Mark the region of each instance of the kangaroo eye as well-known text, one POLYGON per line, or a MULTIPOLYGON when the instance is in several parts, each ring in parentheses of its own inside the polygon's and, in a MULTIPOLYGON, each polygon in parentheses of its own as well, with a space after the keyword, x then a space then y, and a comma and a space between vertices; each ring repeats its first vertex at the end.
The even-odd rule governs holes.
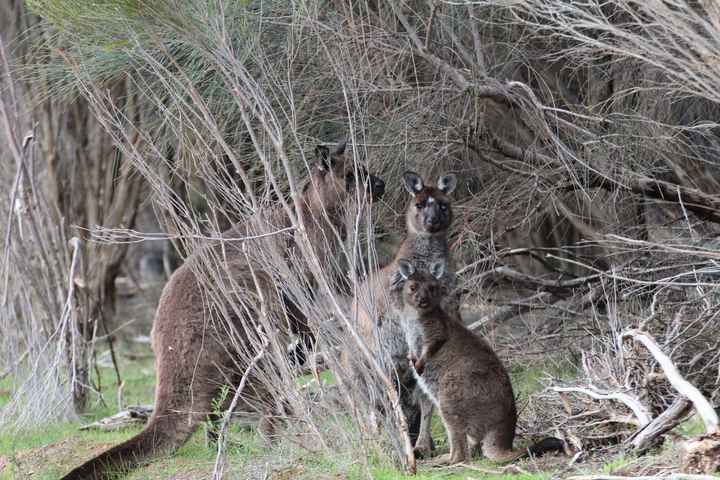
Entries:
POLYGON ((447 204, 446 204, 442 203, 444 204, 440 204, 440 208, 442 211, 446 211, 448 207, 447 204))
POLYGON ((416 203, 416 208, 421 209, 425 207, 426 203, 425 201, 421 202, 416 203))
POLYGON ((415 292, 417 289, 417 285, 415 284, 411 284, 409 287, 409 288, 411 292, 415 292))

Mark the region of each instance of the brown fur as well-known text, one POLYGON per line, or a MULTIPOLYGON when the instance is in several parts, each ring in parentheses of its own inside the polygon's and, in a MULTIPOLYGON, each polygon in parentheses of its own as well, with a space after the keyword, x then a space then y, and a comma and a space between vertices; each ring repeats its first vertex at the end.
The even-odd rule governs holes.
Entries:
MULTIPOLYGON (((419 454, 429 454, 433 447, 430 429, 430 421, 432 414, 432 404, 419 392, 415 392, 415 380, 407 365, 408 346, 395 306, 388 295, 393 283, 397 281, 398 261, 408 259, 419 264, 425 264, 440 260, 451 262, 447 238, 447 233, 452 221, 451 199, 447 196, 454 190, 456 182, 454 175, 445 175, 439 179, 437 188, 425 185, 420 177, 412 171, 404 174, 405 186, 413 197, 406 212, 407 234, 393 261, 369 278, 360 288, 363 295, 362 300, 372 299, 372 308, 355 298, 351 311, 356 315, 359 333, 371 348, 379 350, 390 360, 390 367, 397 373, 399 391, 405 414, 411 427, 411 435, 419 454)), ((459 316, 459 298, 448 296, 445 307, 459 316)), ((453 271, 448 271, 444 279, 449 288, 455 288, 456 278, 453 271)), ((348 369, 350 361, 348 353, 343 352, 343 363, 348 369)))
MULTIPOLYGON (((109 479, 117 472, 125 472, 154 456, 173 451, 183 444, 213 409, 213 401, 218 398, 224 385, 236 386, 261 343, 254 329, 246 329, 260 313, 258 291, 262 293, 268 315, 278 323, 278 334, 287 336, 291 332, 310 334, 301 313, 277 293, 272 274, 252 259, 253 250, 261 249, 267 255, 285 255, 295 244, 291 234, 284 234, 248 241, 246 250, 242 242, 227 241, 204 248, 201 254, 191 256, 171 277, 163 291, 155 317, 152 336, 157 368, 157 378, 154 411, 144 430, 136 436, 88 461, 65 476, 62 480, 109 479), (216 255, 216 264, 226 267, 223 272, 200 259, 216 255), (208 311, 211 304, 222 311, 208 311), (206 278, 213 278, 208 285, 206 278)), ((353 162, 345 157, 344 144, 331 154, 326 148, 318 150, 320 161, 302 194, 300 220, 321 254, 331 255, 324 247, 333 236, 329 229, 340 218, 340 209, 353 195, 348 195, 355 184, 353 162)), ((276 230, 289 226, 289 221, 282 210, 275 210, 254 216, 248 223, 234 226, 225 235, 228 239, 276 230)), ((275 409, 275 401, 257 380, 251 375, 243 392, 241 409, 262 414, 275 409)), ((372 197, 381 195, 385 185, 378 177, 370 176, 372 197)))
MULTIPOLYGON (((399 271, 404 280, 400 286, 406 319, 417 324, 421 328, 423 343, 419 357, 410 359, 410 364, 420 386, 437 405, 447 432, 450 445, 449 464, 465 462, 478 446, 486 458, 501 462, 511 461, 528 454, 528 449, 513 449, 517 417, 516 404, 510 379, 506 370, 497 356, 486 342, 444 311, 441 305, 448 289, 438 278, 442 278, 443 264, 435 264, 430 267, 431 273, 417 270, 411 262, 400 262, 399 271)), ((562 443, 556 439, 547 439, 530 448, 530 453, 539 454, 549 450, 562 449, 562 443)))

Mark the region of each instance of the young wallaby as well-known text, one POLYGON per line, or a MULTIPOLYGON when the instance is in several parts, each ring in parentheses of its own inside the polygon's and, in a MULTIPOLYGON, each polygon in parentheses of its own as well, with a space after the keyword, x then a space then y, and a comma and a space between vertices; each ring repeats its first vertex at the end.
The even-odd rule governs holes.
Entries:
MULTIPOLYGON (((447 234, 452 221, 452 210, 449 195, 456 189, 457 179, 454 174, 447 174, 440 177, 435 187, 425 184, 422 178, 415 172, 408 171, 403 174, 404 186, 413 198, 406 212, 407 234, 392 262, 366 280, 360 288, 360 298, 355 297, 352 311, 357 314, 358 330, 370 347, 375 349, 391 361, 388 367, 393 369, 397 380, 402 407, 409 424, 411 438, 415 443, 416 453, 428 455, 433 448, 430 426, 433 404, 420 392, 416 391, 415 379, 407 364, 408 347, 397 306, 388 294, 397 279, 398 263, 400 259, 408 259, 418 265, 428 265, 439 260, 451 265, 447 234)), ((444 308, 459 318, 459 299, 457 295, 449 295, 445 297, 444 308)), ((457 281, 453 269, 447 269, 442 279, 450 291, 455 289, 457 281)), ((345 358, 343 363, 347 366, 348 362, 345 358)))
MULTIPOLYGON (((511 461, 529 454, 538 455, 551 450, 563 450, 563 443, 557 439, 546 439, 525 450, 513 448, 517 417, 516 404, 510 379, 500 360, 486 342, 444 311, 442 304, 449 291, 442 280, 446 268, 443 262, 432 263, 426 271, 419 270, 411 261, 399 260, 398 265, 404 309, 404 321, 416 324, 420 330, 422 341, 419 357, 408 359, 419 386, 425 391, 438 408, 447 432, 450 445, 449 457, 439 459, 438 463, 463 463, 478 446, 485 457, 495 461, 511 461)), ((418 336, 411 335, 407 340, 413 343, 418 336)))
MULTIPOLYGON (((153 348, 156 357, 157 377, 154 411, 144 430, 129 440, 95 457, 65 476, 64 480, 108 479, 130 470, 154 456, 171 452, 182 446, 207 416, 213 421, 213 402, 220 398, 224 385, 237 386, 253 358, 262 348, 257 339, 265 333, 256 327, 262 311, 276 323, 275 333, 279 336, 289 335, 289 330, 309 337, 310 331, 302 313, 288 298, 278 293, 275 277, 255 257, 262 246, 281 256, 292 250, 296 242, 292 235, 265 236, 260 240, 233 241, 229 239, 291 226, 281 208, 258 213, 246 223, 233 226, 225 236, 228 240, 205 247, 202 252, 191 256, 173 274, 164 288, 157 310, 152 331, 153 348), (197 273, 207 268, 200 254, 217 256, 221 272, 209 282, 197 273), (220 303, 207 301, 222 296, 220 303), (264 303, 258 299, 258 290, 264 297, 264 303)), ((356 165, 345 155, 345 143, 332 152, 326 147, 317 147, 318 162, 302 192, 299 219, 321 257, 334 254, 326 239, 335 239, 330 227, 340 228, 341 212, 347 202, 356 198, 354 186, 368 183, 368 198, 375 201, 384 191, 384 182, 356 165)), ((242 393, 240 408, 263 414, 278 404, 265 389, 257 376, 250 375, 242 393)), ((232 393, 222 407, 228 408, 232 393)))

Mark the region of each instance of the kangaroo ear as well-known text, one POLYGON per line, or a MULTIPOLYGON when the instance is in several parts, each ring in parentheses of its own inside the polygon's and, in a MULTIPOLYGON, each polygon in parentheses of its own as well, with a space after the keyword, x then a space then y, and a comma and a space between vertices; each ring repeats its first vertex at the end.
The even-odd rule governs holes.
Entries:
POLYGON ((437 188, 441 191, 446 194, 452 193, 455 189, 457 185, 457 178, 455 174, 447 174, 441 177, 440 177, 437 184, 437 188))
POLYGON ((439 261, 434 263, 430 266, 430 271, 431 275, 437 279, 441 279, 445 272, 446 266, 444 261, 439 261))
POLYGON ((417 173, 410 171, 406 171, 403 175, 403 179, 407 190, 414 195, 419 192, 424 188, 424 184, 422 179, 417 173))
POLYGON ((317 158, 318 162, 318 168, 322 171, 327 171, 331 169, 333 165, 333 160, 328 147, 324 145, 318 145, 315 149, 315 154, 317 158))
POLYGON ((415 273, 415 269, 414 265, 410 262, 404 259, 398 260, 399 272, 403 279, 406 280, 415 273))

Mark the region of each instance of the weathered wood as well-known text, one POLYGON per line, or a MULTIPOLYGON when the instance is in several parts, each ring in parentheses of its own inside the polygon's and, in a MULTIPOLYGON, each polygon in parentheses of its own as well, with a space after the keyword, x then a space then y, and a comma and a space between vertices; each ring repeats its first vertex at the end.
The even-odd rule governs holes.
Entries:
POLYGON ((683 377, 668 355, 664 353, 654 339, 648 334, 639 330, 632 329, 624 332, 620 335, 621 339, 626 337, 630 337, 644 345, 660 365, 668 380, 677 391, 691 401, 697 413, 703 420, 707 433, 714 433, 718 432, 719 424, 718 415, 714 408, 698 389, 683 377))
POLYGON ((634 449, 639 452, 644 452, 653 446, 658 438, 665 433, 671 430, 684 421, 685 417, 691 408, 691 402, 684 397, 679 397, 674 401, 672 405, 643 428, 637 432, 630 442, 634 449))
POLYGON ((136 406, 128 406, 126 410, 121 411, 111 416, 99 420, 90 424, 80 427, 79 430, 89 430, 96 429, 106 431, 113 431, 133 425, 140 425, 145 424, 152 413, 153 409, 153 405, 138 405, 136 406))

